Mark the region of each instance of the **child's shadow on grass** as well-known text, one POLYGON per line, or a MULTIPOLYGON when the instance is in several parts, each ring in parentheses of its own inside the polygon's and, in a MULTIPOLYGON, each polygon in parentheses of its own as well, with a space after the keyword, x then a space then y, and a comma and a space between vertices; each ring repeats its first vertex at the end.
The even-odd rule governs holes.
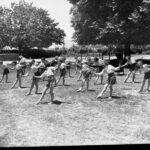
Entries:
POLYGON ((28 87, 23 87, 25 86, 21 87, 21 89, 30 88, 28 87))
POLYGON ((55 100, 54 99, 53 104, 60 105, 64 103, 71 104, 73 103, 69 102, 63 102, 59 100, 55 100))
POLYGON ((102 97, 97 100, 102 102, 106 101, 107 102, 116 100, 117 99, 122 99, 123 98, 124 99, 128 97, 122 96, 113 96, 111 97, 113 98, 109 99, 108 95, 107 97, 102 97))
POLYGON ((137 81, 135 82, 133 82, 132 81, 128 82, 124 82, 127 83, 142 83, 137 81))
POLYGON ((113 99, 117 99, 128 98, 126 96, 112 96, 113 99))
POLYGON ((117 74, 117 76, 125 76, 125 74, 117 74))
POLYGON ((90 92, 95 92, 97 90, 90 89, 86 91, 90 92))
POLYGON ((60 86, 68 86, 68 87, 72 85, 64 84, 66 85, 58 85, 55 87, 60 86))

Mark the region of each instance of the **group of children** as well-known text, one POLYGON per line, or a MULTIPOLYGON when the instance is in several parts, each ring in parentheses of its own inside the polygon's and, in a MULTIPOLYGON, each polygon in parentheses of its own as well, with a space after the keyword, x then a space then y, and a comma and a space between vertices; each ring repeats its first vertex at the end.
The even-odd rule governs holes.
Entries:
POLYGON ((133 59, 129 56, 126 57, 126 63, 124 64, 119 63, 119 66, 117 67, 112 66, 109 61, 104 60, 100 60, 100 59, 96 57, 92 59, 93 58, 87 58, 83 60, 79 57, 76 57, 74 63, 66 60, 66 58, 62 57, 56 57, 50 62, 49 62, 43 58, 42 58, 40 63, 39 63, 34 60, 30 61, 32 62, 27 62, 25 58, 21 55, 18 62, 14 62, 11 64, 3 64, 3 62, 1 62, 1 66, 3 69, 3 73, 2 78, 0 81, 1 83, 5 76, 6 76, 5 82, 8 82, 8 79, 9 69, 14 70, 16 70, 16 79, 14 83, 11 88, 15 87, 17 83, 19 83, 19 87, 22 88, 22 83, 21 81, 22 77, 28 77, 32 73, 31 84, 30 88, 26 96, 31 95, 33 89, 35 86, 35 94, 38 94, 39 81, 41 79, 45 81, 45 79, 47 83, 43 89, 42 95, 41 96, 37 104, 43 103, 43 99, 48 89, 51 97, 51 103, 55 102, 54 101, 54 88, 58 85, 62 78, 62 83, 65 87, 65 82, 66 74, 68 73, 70 78, 71 76, 72 78, 70 69, 74 65, 76 70, 75 74, 79 73, 78 81, 80 80, 82 81, 80 87, 77 91, 78 92, 82 92, 85 84, 86 84, 86 90, 89 90, 89 83, 91 79, 91 78, 96 77, 94 84, 95 86, 98 82, 99 78, 101 78, 101 84, 103 84, 103 77, 105 73, 107 76, 107 80, 102 91, 98 94, 97 99, 103 98, 102 97, 102 96, 109 86, 110 92, 109 100, 110 99, 112 98, 113 89, 113 85, 116 84, 116 77, 115 72, 125 67, 129 67, 129 71, 124 81, 125 84, 131 75, 132 75, 132 82, 134 82, 136 73, 139 69, 139 72, 143 71, 144 73, 143 81, 139 92, 142 92, 146 81, 147 79, 148 81, 147 91, 149 91, 150 81, 150 66, 146 64, 143 64, 142 61, 137 61, 133 59), (59 76, 57 81, 56 79, 56 74, 58 74, 59 72, 59 76), (27 68, 28 72, 26 70, 27 68))

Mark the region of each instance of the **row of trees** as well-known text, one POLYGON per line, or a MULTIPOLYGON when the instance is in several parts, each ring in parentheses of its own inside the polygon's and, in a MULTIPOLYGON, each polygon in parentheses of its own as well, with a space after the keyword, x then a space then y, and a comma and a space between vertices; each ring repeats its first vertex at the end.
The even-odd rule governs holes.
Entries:
POLYGON ((18 47, 20 51, 23 47, 49 47, 53 43, 57 44, 61 44, 64 43, 64 39, 65 35, 64 30, 63 30, 58 27, 58 23, 55 22, 55 20, 51 19, 50 16, 47 11, 40 8, 35 7, 32 3, 28 3, 23 0, 22 0, 18 3, 11 3, 11 8, 2 7, 1 5, 0 10, 0 48, 1 48, 7 45, 15 47, 18 47))
POLYGON ((126 55, 131 53, 130 52, 130 45, 132 44, 137 45, 148 44, 150 40, 150 1, 148 0, 67 0, 73 5, 70 12, 72 15, 72 26, 74 27, 75 31, 74 35, 73 36, 74 41, 81 45, 96 44, 107 44, 124 45, 126 50, 126 55))

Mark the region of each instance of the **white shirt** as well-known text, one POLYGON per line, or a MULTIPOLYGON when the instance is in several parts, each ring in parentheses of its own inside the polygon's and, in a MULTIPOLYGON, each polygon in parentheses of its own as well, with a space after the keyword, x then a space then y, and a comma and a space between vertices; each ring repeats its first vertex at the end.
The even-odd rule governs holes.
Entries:
POLYGON ((37 72, 38 68, 38 66, 34 65, 31 66, 31 70, 33 73, 37 72))
POLYGON ((86 71, 90 70, 88 66, 89 65, 83 64, 82 67, 82 71, 86 71))
POLYGON ((130 60, 131 64, 137 63, 136 62, 135 58, 131 57, 130 60))
POLYGON ((26 62, 26 58, 22 57, 20 61, 20 63, 25 63, 26 62))
POLYGON ((42 62, 37 66, 40 68, 45 68, 45 64, 42 62))
POLYGON ((46 71, 44 72, 42 76, 44 76, 48 77, 54 75, 57 68, 55 67, 48 67, 46 71))
POLYGON ((18 64, 17 63, 16 68, 18 70, 22 68, 22 65, 18 64))
POLYGON ((61 69, 65 69, 66 68, 66 64, 65 63, 61 63, 60 68, 61 69))
POLYGON ((110 74, 115 72, 115 67, 111 66, 113 65, 108 65, 105 70, 106 73, 110 74))
POLYGON ((142 67, 142 69, 144 72, 145 73, 149 71, 150 71, 150 69, 147 64, 144 64, 142 67))

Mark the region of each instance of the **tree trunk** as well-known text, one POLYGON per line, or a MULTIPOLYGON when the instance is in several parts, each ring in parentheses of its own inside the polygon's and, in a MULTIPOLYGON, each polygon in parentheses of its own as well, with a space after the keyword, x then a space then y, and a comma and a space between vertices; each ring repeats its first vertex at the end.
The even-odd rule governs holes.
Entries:
POLYGON ((109 51, 109 62, 110 60, 110 49, 109 51))
POLYGON ((21 53, 22 49, 22 43, 19 43, 18 46, 19 51, 19 55, 22 55, 22 51, 21 53))
POLYGON ((103 53, 101 53, 102 57, 102 61, 103 59, 103 53))
POLYGON ((131 54, 130 44, 131 45, 130 43, 125 43, 125 52, 124 53, 125 57, 128 56, 132 55, 131 54))

